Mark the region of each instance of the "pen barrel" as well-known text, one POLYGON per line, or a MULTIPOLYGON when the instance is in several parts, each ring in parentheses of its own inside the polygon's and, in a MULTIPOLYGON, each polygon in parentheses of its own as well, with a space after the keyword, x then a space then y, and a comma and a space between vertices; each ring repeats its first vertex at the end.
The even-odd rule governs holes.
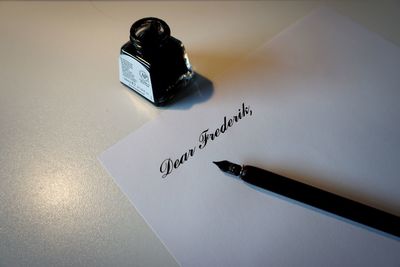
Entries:
POLYGON ((244 166, 240 178, 246 182, 251 184, 273 192, 309 205, 328 212, 365 225, 382 231, 400 237, 400 218, 394 215, 349 199, 340 196, 320 189, 265 170, 256 167, 248 166, 244 166))

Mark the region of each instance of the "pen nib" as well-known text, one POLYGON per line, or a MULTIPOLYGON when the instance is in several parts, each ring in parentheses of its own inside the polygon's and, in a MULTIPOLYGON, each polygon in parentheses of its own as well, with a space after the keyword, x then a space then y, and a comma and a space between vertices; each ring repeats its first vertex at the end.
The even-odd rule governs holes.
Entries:
POLYGON ((217 165, 221 171, 237 176, 239 176, 242 168, 241 166, 225 160, 223 161, 213 161, 213 163, 217 165))

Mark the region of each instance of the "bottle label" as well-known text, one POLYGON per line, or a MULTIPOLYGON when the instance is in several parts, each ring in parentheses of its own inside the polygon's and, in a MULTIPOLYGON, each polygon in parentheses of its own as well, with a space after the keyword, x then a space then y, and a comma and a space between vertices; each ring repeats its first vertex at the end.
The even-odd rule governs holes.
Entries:
POLYGON ((154 98, 150 76, 150 74, 146 68, 140 63, 135 59, 125 54, 121 54, 119 62, 119 71, 120 81, 143 96, 149 100, 154 103, 154 98))

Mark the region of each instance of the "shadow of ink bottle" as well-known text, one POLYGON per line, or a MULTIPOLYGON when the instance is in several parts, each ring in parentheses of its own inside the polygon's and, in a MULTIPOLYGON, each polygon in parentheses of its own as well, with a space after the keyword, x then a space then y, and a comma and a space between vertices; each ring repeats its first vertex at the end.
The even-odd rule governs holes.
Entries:
POLYGON ((188 85, 192 78, 194 73, 190 64, 182 42, 170 35, 170 27, 162 20, 157 18, 150 17, 137 20, 130 29, 130 40, 120 48, 119 71, 120 82, 136 92, 157 106, 161 106, 166 104, 175 97, 176 94, 188 85))

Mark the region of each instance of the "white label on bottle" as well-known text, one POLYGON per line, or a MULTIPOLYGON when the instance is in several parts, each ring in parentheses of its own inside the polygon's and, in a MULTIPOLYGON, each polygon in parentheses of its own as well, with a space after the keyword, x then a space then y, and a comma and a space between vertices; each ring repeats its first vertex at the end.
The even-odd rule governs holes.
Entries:
POLYGON ((154 103, 154 99, 150 75, 148 71, 143 65, 133 58, 125 54, 121 54, 119 62, 119 71, 120 81, 146 98, 154 103))

